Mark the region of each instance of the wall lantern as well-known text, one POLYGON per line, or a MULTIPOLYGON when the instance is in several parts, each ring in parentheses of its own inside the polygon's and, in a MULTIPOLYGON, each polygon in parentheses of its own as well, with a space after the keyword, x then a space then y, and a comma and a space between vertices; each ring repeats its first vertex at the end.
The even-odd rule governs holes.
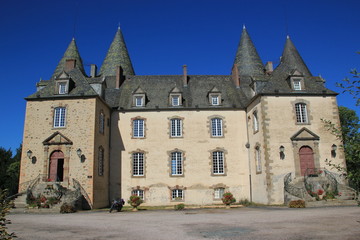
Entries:
POLYGON ((79 147, 76 152, 81 162, 84 162, 86 158, 85 157, 82 153, 82 151, 79 147))
POLYGON ((32 151, 30 150, 28 150, 27 152, 27 156, 30 160, 32 156, 32 151))
POLYGON ((284 150, 285 150, 284 146, 281 145, 279 148, 280 158, 282 161, 285 157, 285 155, 284 150))
POLYGON ((334 159, 336 157, 336 153, 337 147, 334 143, 331 147, 331 155, 334 159))

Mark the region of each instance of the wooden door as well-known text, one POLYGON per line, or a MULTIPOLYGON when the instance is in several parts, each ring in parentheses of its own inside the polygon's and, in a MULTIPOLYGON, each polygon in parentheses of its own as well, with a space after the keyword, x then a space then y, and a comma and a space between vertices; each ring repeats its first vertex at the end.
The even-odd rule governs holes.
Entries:
POLYGON ((314 154, 312 149, 311 148, 307 146, 302 146, 299 151, 300 163, 301 176, 304 176, 306 171, 308 168, 313 169, 315 168, 314 158, 314 154))
POLYGON ((50 158, 49 169, 49 174, 48 181, 63 181, 59 177, 63 178, 63 172, 64 154, 60 151, 55 151, 51 154, 50 158))

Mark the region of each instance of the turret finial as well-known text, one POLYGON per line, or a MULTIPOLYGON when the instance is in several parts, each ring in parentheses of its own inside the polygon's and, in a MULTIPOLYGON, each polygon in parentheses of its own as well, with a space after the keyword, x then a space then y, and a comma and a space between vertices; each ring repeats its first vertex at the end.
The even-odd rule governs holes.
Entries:
POLYGON ((246 27, 245 24, 243 24, 243 28, 245 31, 246 27))

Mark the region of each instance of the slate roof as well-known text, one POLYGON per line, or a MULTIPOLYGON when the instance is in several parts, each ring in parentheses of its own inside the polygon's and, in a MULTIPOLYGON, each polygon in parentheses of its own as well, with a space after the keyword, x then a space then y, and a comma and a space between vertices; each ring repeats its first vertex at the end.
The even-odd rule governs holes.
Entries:
POLYGON ((88 82, 86 78, 79 69, 75 68, 73 69, 67 73, 71 79, 74 83, 74 87, 70 90, 68 94, 56 94, 56 80, 42 81, 44 88, 31 95, 26 98, 28 100, 32 100, 42 98, 62 98, 66 97, 67 98, 71 97, 98 96, 98 95, 91 86, 88 82), (46 85, 43 83, 47 83, 46 85))
POLYGON ((62 58, 59 62, 51 78, 52 79, 53 79, 60 74, 63 70, 65 66, 66 60, 71 59, 75 59, 76 61, 76 68, 80 70, 86 76, 83 64, 74 38, 73 38, 65 52, 62 58))
POLYGON ((234 64, 237 64, 240 76, 249 76, 264 75, 264 68, 263 64, 251 39, 245 27, 244 26, 241 36, 238 48, 235 59, 234 64))
POLYGON ((131 62, 125 42, 121 31, 119 27, 112 42, 103 63, 100 70, 100 74, 103 76, 115 76, 117 71, 116 67, 121 66, 123 70, 123 74, 126 76, 131 75, 135 75, 135 73, 131 62))
POLYGON ((141 109, 169 109, 210 108, 214 109, 219 108, 244 108, 247 101, 246 97, 242 90, 236 88, 231 79, 231 76, 225 75, 189 75, 187 88, 183 86, 183 75, 160 75, 158 76, 134 76, 124 82, 120 88, 119 94, 120 96, 118 105, 120 109, 130 110, 131 109, 140 109, 142 108, 132 106, 132 93, 140 87, 146 94, 146 106, 141 109), (181 92, 183 101, 181 106, 174 107, 169 105, 169 93, 176 87, 181 92), (221 106, 210 106, 208 98, 208 93, 215 87, 221 92, 222 102, 221 106))

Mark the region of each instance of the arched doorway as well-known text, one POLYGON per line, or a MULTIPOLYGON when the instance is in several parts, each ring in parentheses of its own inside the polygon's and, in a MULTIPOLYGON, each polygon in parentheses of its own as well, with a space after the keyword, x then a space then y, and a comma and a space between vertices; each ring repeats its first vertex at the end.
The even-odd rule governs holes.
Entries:
POLYGON ((50 157, 49 168, 49 174, 48 181, 58 181, 62 182, 64 177, 64 156, 63 152, 58 150, 53 152, 50 157))
POLYGON ((314 157, 314 153, 312 149, 308 146, 304 146, 299 149, 300 168, 301 172, 301 176, 304 176, 306 171, 309 167, 311 169, 315 168, 314 157))

